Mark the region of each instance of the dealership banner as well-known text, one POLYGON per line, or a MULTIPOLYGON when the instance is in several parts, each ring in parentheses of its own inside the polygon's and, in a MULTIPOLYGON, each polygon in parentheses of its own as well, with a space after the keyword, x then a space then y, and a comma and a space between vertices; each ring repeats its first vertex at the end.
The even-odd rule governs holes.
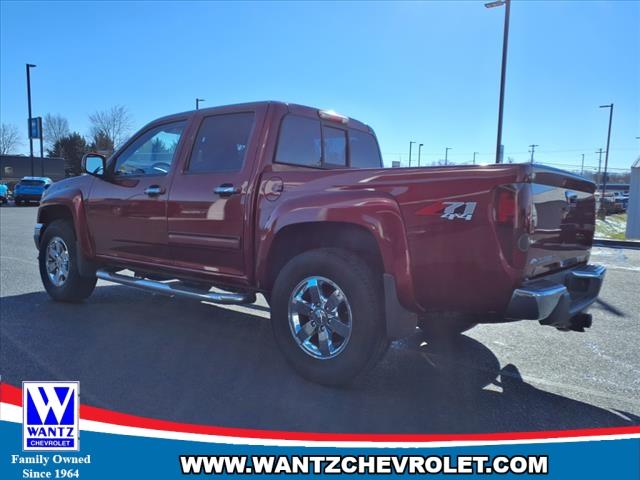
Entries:
POLYGON ((0 385, 0 443, 2 447, 0 478, 180 478, 186 475, 328 476, 335 475, 376 475, 380 474, 461 477, 480 476, 528 475, 549 478, 597 478, 640 479, 640 427, 607 428, 584 430, 456 435, 400 434, 379 435, 265 431, 185 424, 134 416, 79 404, 79 382, 24 382, 21 388, 4 384, 0 385))

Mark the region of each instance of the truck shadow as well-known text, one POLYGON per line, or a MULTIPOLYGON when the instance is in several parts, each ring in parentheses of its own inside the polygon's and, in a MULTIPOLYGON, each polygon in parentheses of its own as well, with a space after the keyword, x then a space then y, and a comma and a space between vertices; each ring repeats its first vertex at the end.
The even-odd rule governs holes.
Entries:
POLYGON ((628 413, 611 411, 536 388, 523 379, 514 365, 502 366, 489 348, 466 335, 453 342, 435 345, 428 344, 419 333, 401 342, 396 342, 379 365, 348 388, 334 389, 312 384, 298 377, 286 364, 276 348, 264 309, 236 311, 211 305, 153 295, 118 286, 100 286, 86 303, 75 305, 54 303, 42 292, 3 298, 0 363, 4 382, 19 386, 22 380, 79 380, 82 384, 82 403, 132 414, 182 422, 233 427, 316 432, 419 433, 459 433, 572 429, 640 424, 640 418, 628 413))

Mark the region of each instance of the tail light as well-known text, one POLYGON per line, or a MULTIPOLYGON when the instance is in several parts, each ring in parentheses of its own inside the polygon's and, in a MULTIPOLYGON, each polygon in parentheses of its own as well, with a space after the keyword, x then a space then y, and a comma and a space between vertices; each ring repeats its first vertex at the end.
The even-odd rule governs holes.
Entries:
POLYGON ((514 226, 516 223, 516 217, 517 213, 516 206, 516 192, 509 188, 503 187, 499 187, 497 193, 496 205, 495 209, 496 215, 496 223, 503 225, 509 225, 514 226))
POLYGON ((496 234, 504 257, 511 266, 517 267, 523 264, 526 259, 526 254, 529 244, 529 238, 525 229, 527 212, 526 214, 526 208, 522 208, 526 202, 526 192, 520 184, 504 185, 500 186, 495 190, 494 205, 494 217, 496 234))

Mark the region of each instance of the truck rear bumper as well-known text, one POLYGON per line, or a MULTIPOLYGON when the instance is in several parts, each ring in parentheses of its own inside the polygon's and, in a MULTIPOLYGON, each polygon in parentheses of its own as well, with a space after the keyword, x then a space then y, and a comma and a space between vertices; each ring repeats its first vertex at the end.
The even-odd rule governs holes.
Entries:
POLYGON ((546 276, 541 279, 533 280, 514 290, 505 317, 509 319, 520 320, 537 320, 542 324, 564 329, 571 329, 573 324, 572 320, 591 305, 597 298, 607 269, 601 265, 584 265, 546 276))

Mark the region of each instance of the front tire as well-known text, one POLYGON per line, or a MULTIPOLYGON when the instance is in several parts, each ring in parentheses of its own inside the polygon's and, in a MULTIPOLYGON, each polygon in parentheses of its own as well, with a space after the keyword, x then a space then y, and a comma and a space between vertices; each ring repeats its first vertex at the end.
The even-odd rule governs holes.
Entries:
POLYGON ((289 261, 278 275, 271 294, 272 326, 275 338, 288 363, 304 377, 316 383, 334 386, 346 384, 375 365, 388 346, 384 324, 384 305, 380 278, 358 257, 343 250, 331 248, 323 248, 302 253, 289 261))
POLYGON ((47 292, 54 300, 64 302, 80 302, 90 296, 94 289, 97 281, 96 276, 86 277, 80 275, 78 268, 76 241, 75 235, 71 222, 63 220, 55 220, 45 230, 40 245, 39 258, 39 268, 42 281, 47 292))

